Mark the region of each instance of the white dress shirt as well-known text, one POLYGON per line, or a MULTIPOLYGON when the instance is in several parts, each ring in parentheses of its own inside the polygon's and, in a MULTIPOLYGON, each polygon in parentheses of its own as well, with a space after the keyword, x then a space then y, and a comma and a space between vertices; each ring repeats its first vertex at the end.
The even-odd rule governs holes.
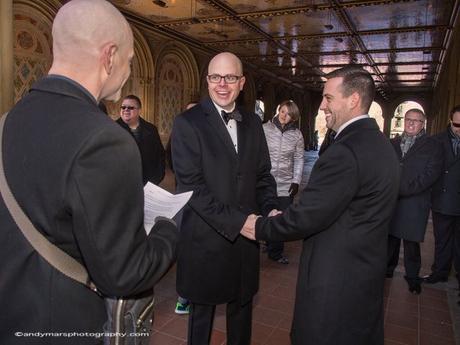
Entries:
POLYGON ((235 150, 238 154, 238 150, 237 145, 238 145, 237 130, 237 121, 233 119, 230 119, 226 125, 225 121, 222 116, 222 111, 230 112, 234 111, 236 106, 234 102, 233 108, 229 111, 226 110, 222 108, 215 103, 213 102, 223 122, 226 127, 229 134, 233 143, 235 150))

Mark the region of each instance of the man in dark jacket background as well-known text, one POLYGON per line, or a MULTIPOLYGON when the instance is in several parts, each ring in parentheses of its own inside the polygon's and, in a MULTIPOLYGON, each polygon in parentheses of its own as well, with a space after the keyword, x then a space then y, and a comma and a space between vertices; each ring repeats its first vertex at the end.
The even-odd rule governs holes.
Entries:
POLYGON ((442 281, 447 281, 453 261, 456 272, 456 276, 460 287, 460 105, 456 105, 450 112, 450 123, 447 129, 443 132, 434 137, 441 145, 443 149, 444 163, 442 172, 440 177, 433 187, 432 196, 432 211, 435 246, 434 262, 432 266, 432 273, 424 279, 426 283, 436 283, 442 281))
MULTIPOLYGON (((98 108, 100 99, 119 100, 121 88, 130 75, 130 62, 134 56, 132 31, 127 21, 113 5, 104 0, 73 0, 65 4, 58 12, 53 23, 53 63, 48 75, 33 85, 29 93, 14 106, 6 119, 3 137, 3 160, 6 179, 19 205, 37 229, 51 242, 86 267, 90 277, 102 295, 117 297, 128 297, 150 290, 170 266, 175 255, 177 230, 173 224, 160 219, 147 237, 143 224, 143 191, 139 151, 131 137, 98 108)), ((0 344, 69 345, 103 344, 102 334, 107 315, 103 297, 55 269, 36 252, 23 235, 0 197, 0 344)))
POLYGON ((391 142, 400 161, 401 173, 398 201, 390 225, 390 230, 388 244, 388 255, 387 278, 392 277, 399 260, 400 244, 402 238, 404 247, 404 256, 405 278, 408 283, 410 292, 418 295, 421 291, 421 280, 419 276, 421 265, 420 242, 423 242, 430 210, 431 187, 440 176, 443 162, 442 148, 436 140, 427 136, 424 127, 426 120, 425 114, 420 109, 410 109, 404 115, 404 130, 401 136, 392 139, 391 142))
POLYGON ((154 125, 141 118, 140 115, 142 105, 140 99, 134 95, 127 95, 123 100, 120 109, 120 117, 116 122, 132 135, 136 142, 140 152, 142 164, 143 185, 149 181, 154 184, 158 184, 163 180, 165 173, 165 151, 160 139, 157 129, 154 125))

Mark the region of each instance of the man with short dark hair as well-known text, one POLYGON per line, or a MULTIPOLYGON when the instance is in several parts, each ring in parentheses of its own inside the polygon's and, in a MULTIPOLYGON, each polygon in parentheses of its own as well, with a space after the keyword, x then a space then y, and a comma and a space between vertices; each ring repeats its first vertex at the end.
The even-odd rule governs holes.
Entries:
POLYGON ((432 211, 435 246, 434 262, 432 266, 432 273, 424 279, 426 283, 435 283, 443 281, 447 281, 453 261, 456 272, 456 276, 460 287, 460 105, 453 107, 450 113, 450 122, 448 128, 434 138, 439 141, 443 148, 444 163, 443 170, 440 177, 433 187, 432 194, 432 211))
POLYGON ((120 109, 120 117, 116 122, 131 134, 135 140, 139 149, 141 157, 142 167, 143 183, 145 184, 150 181, 151 183, 158 184, 163 180, 165 173, 165 151, 158 133, 157 129, 154 125, 140 117, 141 111, 141 101, 136 95, 129 95, 124 97, 120 109))
POLYGON ((404 116, 404 130, 401 136, 392 139, 391 142, 400 161, 401 173, 398 201, 391 221, 388 248, 388 255, 387 278, 392 277, 399 260, 400 243, 402 238, 404 247, 404 256, 405 278, 408 284, 410 293, 420 294, 422 280, 419 276, 421 265, 420 242, 423 242, 430 210, 431 187, 440 175, 443 163, 442 148, 436 140, 427 136, 424 127, 426 120, 424 112, 418 109, 409 109, 404 116))
POLYGON ((299 203, 291 206, 280 215, 269 218, 251 218, 241 234, 253 239, 271 241, 304 240, 299 269, 294 315, 291 333, 292 345, 314 344, 329 345, 383 345, 383 294, 387 249, 388 227, 396 200, 399 183, 399 163, 390 142, 380 131, 376 122, 367 114, 374 96, 374 82, 371 75, 363 69, 351 66, 327 74, 320 108, 325 112, 327 127, 336 132, 333 142, 316 162, 306 188, 301 193, 299 203))

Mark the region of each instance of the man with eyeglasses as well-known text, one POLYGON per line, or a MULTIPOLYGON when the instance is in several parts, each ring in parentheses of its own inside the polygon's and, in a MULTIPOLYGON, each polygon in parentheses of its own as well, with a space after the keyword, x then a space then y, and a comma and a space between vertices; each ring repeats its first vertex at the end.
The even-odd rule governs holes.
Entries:
POLYGON ((165 173, 165 151, 160 138, 156 127, 152 124, 140 117, 141 107, 141 101, 136 95, 127 95, 123 100, 120 109, 120 117, 116 122, 131 134, 135 140, 139 149, 141 157, 143 182, 144 186, 148 182, 158 184, 163 180, 165 173))
POLYGON ((432 272, 429 276, 425 277, 425 282, 432 284, 439 282, 447 282, 451 267, 453 262, 456 273, 456 277, 460 285, 460 105, 456 105, 450 112, 450 123, 447 129, 435 137, 439 141, 443 148, 444 166, 440 177, 433 187, 432 194, 432 211, 435 245, 434 262, 432 266, 432 272))
POLYGON ((391 278, 398 263, 401 240, 403 240, 404 256, 405 278, 408 284, 409 291, 414 294, 420 294, 422 280, 419 276, 421 265, 420 244, 424 239, 430 208, 431 188, 440 175, 443 161, 442 156, 442 149, 438 142, 431 137, 427 136, 424 128, 426 119, 424 112, 418 109, 410 109, 405 113, 404 122, 404 130, 401 136, 392 139, 391 142, 399 159, 401 172, 398 202, 396 206, 390 226, 388 245, 387 277, 391 278))
POLYGON ((193 190, 193 196, 184 210, 180 231, 177 271, 177 292, 191 302, 188 331, 188 344, 198 345, 209 344, 216 305, 227 304, 227 345, 249 345, 251 341, 252 299, 258 289, 259 271, 259 244, 239 235, 250 213, 267 214, 276 207, 276 184, 270 172, 271 168, 267 145, 259 117, 237 106, 235 102, 245 83, 241 61, 232 53, 220 53, 209 62, 207 80, 209 97, 176 117, 172 133, 172 158, 179 192, 193 190))

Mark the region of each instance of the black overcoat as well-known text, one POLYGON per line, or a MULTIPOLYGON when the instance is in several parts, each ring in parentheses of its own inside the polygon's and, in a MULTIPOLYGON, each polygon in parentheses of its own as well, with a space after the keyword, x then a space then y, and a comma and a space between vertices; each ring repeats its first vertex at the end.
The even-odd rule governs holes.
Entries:
POLYGON ((243 119, 237 124, 238 146, 238 153, 236 152, 228 132, 212 101, 208 98, 196 106, 176 117, 172 133, 172 157, 179 191, 193 191, 193 196, 184 211, 181 225, 177 269, 177 288, 179 295, 188 299, 195 303, 208 304, 223 304, 241 297, 242 302, 249 301, 258 290, 259 274, 259 244, 242 237, 239 233, 248 215, 252 213, 266 213, 276 207, 276 184, 270 172, 271 166, 266 142, 260 119, 254 113, 247 113, 239 109, 243 119))
POLYGON ((380 132, 375 120, 367 118, 353 122, 337 135, 336 139, 320 157, 313 168, 308 184, 300 196, 299 204, 290 206, 282 215, 271 218, 259 218, 256 224, 256 239, 261 240, 281 241, 304 239, 299 268, 294 315, 291 333, 292 345, 383 345, 383 291, 386 266, 388 227, 397 196, 399 184, 399 163, 389 140, 380 132))
POLYGON ((390 226, 390 234, 398 238, 416 242, 423 242, 430 210, 431 187, 439 177, 442 169, 443 161, 442 147, 438 142, 431 137, 425 135, 418 138, 403 158, 400 146, 401 138, 393 138, 391 142, 400 161, 400 183, 399 194, 397 203, 390 226))
POLYGON ((432 210, 442 214, 454 216, 460 216, 460 153, 456 156, 454 155, 449 132, 447 130, 433 137, 443 146, 444 165, 440 177, 433 186, 432 191, 432 210))
MULTIPOLYGON (((140 152, 142 165, 142 175, 144 184, 150 182, 154 184, 158 184, 163 180, 165 173, 165 151, 156 127, 152 124, 141 118, 139 118, 140 137, 138 142, 136 141, 140 152)), ((128 125, 120 118, 116 122, 132 135, 132 133, 128 125)))
MULTIPOLYGON (((47 76, 33 86, 31 90, 10 112, 6 121, 3 144, 4 166, 8 183, 19 204, 35 226, 52 242, 87 267, 91 278, 102 293, 111 296, 128 296, 150 289, 169 267, 174 256, 177 231, 169 222, 159 222, 147 237, 143 225, 143 192, 139 151, 131 137, 113 121, 100 111, 94 98, 78 84, 62 77, 47 76)), ((107 317, 103 298, 83 285, 67 277, 49 265, 28 243, 10 216, 2 198, 0 200, 0 344, 98 344, 102 342, 101 333, 107 317), (42 332, 91 333, 87 336, 62 336, 28 337, 14 336, 14 332, 42 332)))

